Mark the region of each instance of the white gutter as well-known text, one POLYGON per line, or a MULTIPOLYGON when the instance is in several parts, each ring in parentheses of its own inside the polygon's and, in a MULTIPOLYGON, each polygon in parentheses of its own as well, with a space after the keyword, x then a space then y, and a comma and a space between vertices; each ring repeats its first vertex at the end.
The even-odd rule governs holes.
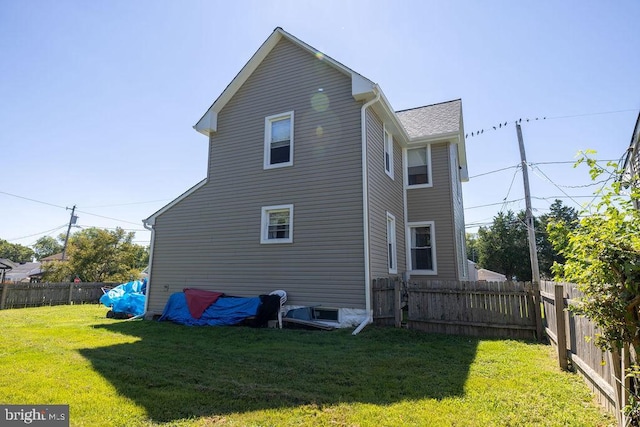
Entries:
POLYGON ((150 225, 147 220, 143 220, 143 225, 146 229, 151 231, 150 249, 149 256, 149 260, 147 278, 147 287, 145 297, 145 303, 144 310, 143 314, 138 317, 144 317, 148 311, 149 299, 149 295, 151 280, 152 267, 153 255, 155 240, 155 227, 154 229, 155 221, 155 217, 150 225))
POLYGON ((369 223, 368 200, 368 169, 366 119, 366 109, 373 104, 380 100, 380 92, 376 84, 374 88, 376 96, 361 107, 361 127, 362 149, 362 175, 363 197, 363 223, 364 243, 365 293, 366 317, 363 321, 352 333, 354 335, 358 334, 365 326, 373 321, 372 316, 370 281, 370 264, 369 241, 369 223))

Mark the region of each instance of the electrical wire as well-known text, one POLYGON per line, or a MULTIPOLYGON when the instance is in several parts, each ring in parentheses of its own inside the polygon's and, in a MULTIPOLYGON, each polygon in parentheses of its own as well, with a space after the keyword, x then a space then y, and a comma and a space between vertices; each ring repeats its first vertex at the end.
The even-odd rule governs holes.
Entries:
POLYGON ((515 170, 510 184, 508 189, 507 194, 503 199, 504 203, 499 212, 502 212, 507 206, 506 200, 510 194, 511 191, 516 177, 519 169, 520 169, 521 165, 517 165, 516 170, 515 170))
POLYGON ((3 194, 22 199, 42 204, 50 206, 59 208, 64 209, 66 210, 67 208, 63 206, 57 205, 51 203, 45 202, 38 200, 10 193, 4 191, 0 191, 1 194, 3 194))
POLYGON ((36 233, 28 235, 10 239, 7 239, 8 242, 13 241, 20 240, 39 235, 43 234, 47 234, 54 231, 58 230, 67 226, 66 222, 60 226, 57 227, 52 229, 36 233))
POLYGON ((507 167, 491 171, 483 173, 469 177, 469 179, 471 179, 487 175, 499 172, 510 169, 520 167, 520 165, 518 164, 516 165, 507 167))
POLYGON ((146 201, 140 202, 136 202, 117 204, 108 205, 90 206, 89 206, 84 207, 88 209, 103 208, 113 207, 128 206, 133 205, 146 204, 162 202, 170 201, 172 199, 162 199, 158 200, 146 201))

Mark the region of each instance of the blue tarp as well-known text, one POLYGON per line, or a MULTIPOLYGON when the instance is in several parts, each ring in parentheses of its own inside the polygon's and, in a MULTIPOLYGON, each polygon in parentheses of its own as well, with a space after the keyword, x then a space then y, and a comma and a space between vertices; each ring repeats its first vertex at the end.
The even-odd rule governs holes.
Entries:
POLYGON ((134 316, 143 315, 145 304, 146 278, 142 281, 134 281, 122 284, 110 290, 100 298, 100 302, 107 307, 111 308, 113 312, 129 314, 134 316))
POLYGON ((184 292, 179 292, 171 295, 168 300, 162 315, 158 320, 161 321, 167 320, 180 324, 194 326, 212 326, 233 325, 241 322, 246 318, 256 315, 261 302, 259 297, 244 298, 238 297, 222 297, 208 307, 203 313, 199 320, 192 317, 187 304, 184 292))

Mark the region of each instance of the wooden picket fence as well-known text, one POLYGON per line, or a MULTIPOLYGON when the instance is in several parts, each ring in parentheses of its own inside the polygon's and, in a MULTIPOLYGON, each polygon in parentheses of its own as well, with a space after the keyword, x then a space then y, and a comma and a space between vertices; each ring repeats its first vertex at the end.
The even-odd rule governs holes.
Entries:
POLYGON ((519 282, 478 282, 419 280, 412 279, 406 284, 393 277, 373 280, 374 320, 379 325, 400 325, 427 332, 476 336, 486 336, 515 339, 542 339, 542 330, 539 290, 534 284, 519 282))
POLYGON ((575 315, 567 308, 583 295, 575 284, 559 283, 543 281, 538 285, 530 283, 498 282, 448 282, 428 280, 420 281, 412 279, 406 284, 397 278, 382 278, 373 281, 372 288, 374 319, 375 324, 422 330, 428 332, 514 339, 530 339, 547 340, 557 349, 557 362, 562 369, 575 371, 583 377, 603 407, 615 414, 620 425, 626 423, 621 411, 628 399, 629 383, 623 378, 625 370, 629 365, 628 347, 615 354, 601 351, 589 337, 594 337, 598 331, 593 322, 582 316, 575 315))
POLYGON ((0 284, 0 309, 20 308, 53 305, 57 305, 87 303, 97 303, 103 294, 103 289, 112 288, 119 284, 113 283, 70 283, 32 283, 0 284))
POLYGON ((573 314, 568 308, 575 301, 583 296, 575 284, 541 281, 541 295, 545 317, 545 332, 551 344, 556 348, 559 366, 564 369, 572 369, 581 374, 601 405, 619 416, 622 408, 627 402, 626 391, 622 379, 625 368, 625 361, 629 358, 624 356, 625 350, 621 361, 609 352, 604 352, 596 346, 590 337, 594 337, 598 331, 593 322, 584 317, 573 314))

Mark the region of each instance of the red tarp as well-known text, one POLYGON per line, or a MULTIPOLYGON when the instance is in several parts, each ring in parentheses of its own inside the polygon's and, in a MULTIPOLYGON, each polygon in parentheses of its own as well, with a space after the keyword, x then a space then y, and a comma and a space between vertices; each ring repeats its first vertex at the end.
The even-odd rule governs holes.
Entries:
POLYGON ((190 314, 193 318, 198 319, 202 316, 203 312, 212 304, 216 302, 224 293, 188 288, 183 289, 190 314))

